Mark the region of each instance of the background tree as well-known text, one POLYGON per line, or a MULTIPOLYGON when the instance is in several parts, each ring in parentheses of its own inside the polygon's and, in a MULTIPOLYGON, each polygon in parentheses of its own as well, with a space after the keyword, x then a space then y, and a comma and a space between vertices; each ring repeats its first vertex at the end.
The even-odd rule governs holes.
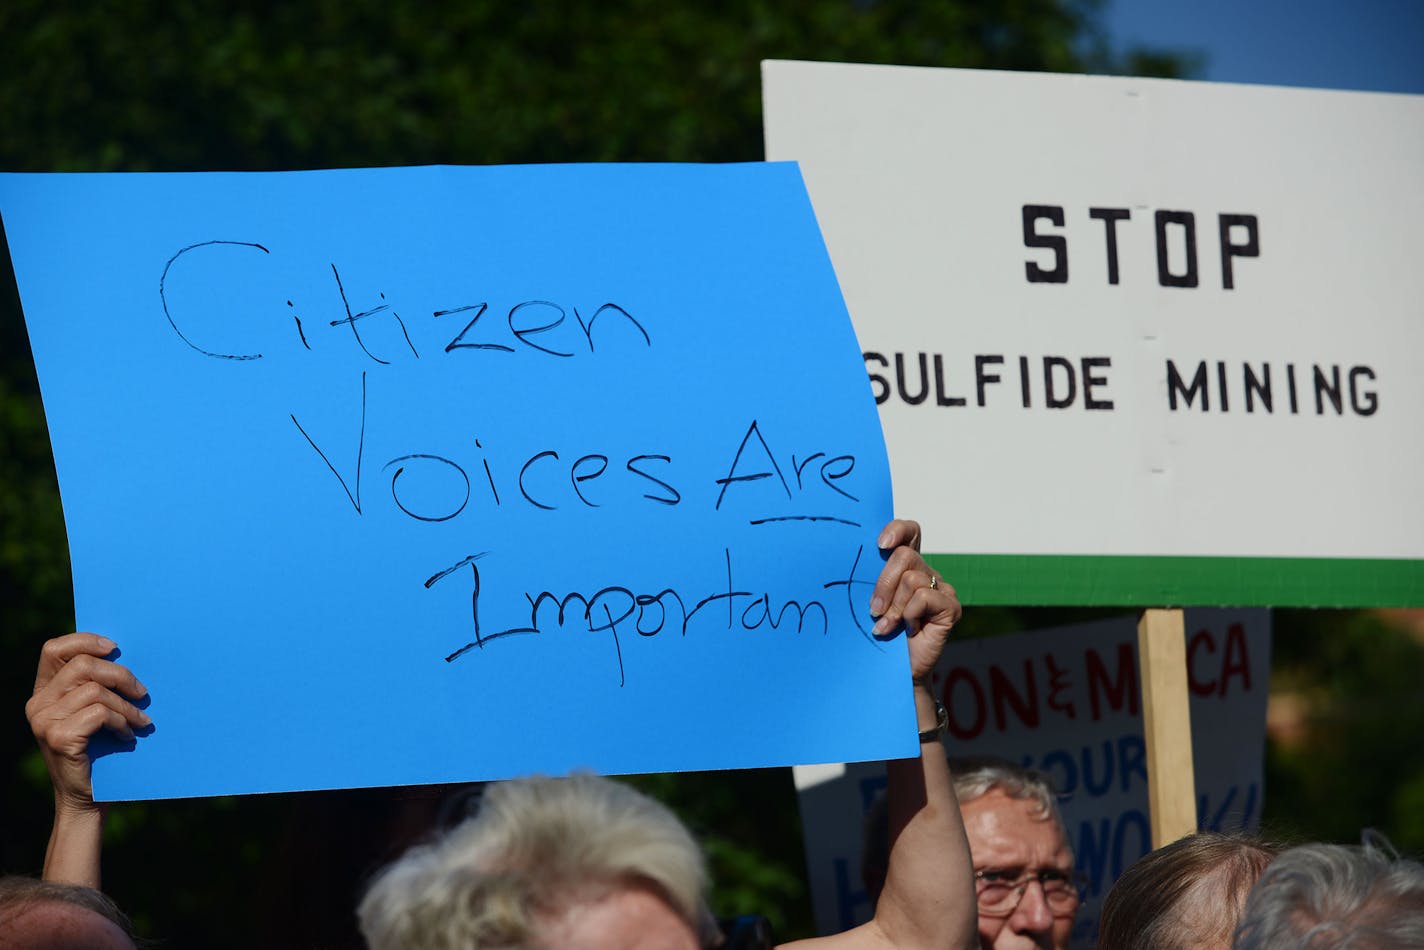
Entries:
MULTIPOLYGON (((0 6, 1 170, 17 171, 275 170, 319 167, 577 161, 753 161, 762 158, 759 63, 770 58, 1172 76, 1188 74, 1192 59, 1156 50, 1110 51, 1093 0, 751 0, 674 4, 644 0, 412 3, 388 0, 309 0, 297 3, 11 0, 0 6)), ((125 804, 112 808, 106 843, 108 888, 147 932, 179 946, 354 946, 351 912, 363 877, 457 803, 446 789, 404 789, 125 804)), ((0 703, 12 710, 0 732, 6 804, 0 871, 34 872, 41 861, 51 808, 44 769, 18 711, 29 692, 39 643, 73 627, 67 547, 41 406, 8 262, 0 273, 0 676, 0 703)), ((712 859, 719 913, 768 913, 784 938, 811 930, 795 797, 785 770, 636 778, 677 808, 702 835, 712 859)), ((1395 754, 1358 763, 1389 781, 1315 785, 1287 756, 1273 758, 1272 778, 1303 800, 1377 789, 1327 828, 1344 837, 1368 818, 1413 847, 1424 847, 1416 805, 1424 796, 1424 767, 1405 782, 1395 754), (1390 808, 1412 824, 1389 823, 1390 808)), ((1399 689, 1389 706, 1399 736, 1418 729, 1418 658, 1406 637, 1383 664, 1399 689)), ((1338 615, 1301 614, 1310 638, 1290 641, 1293 676, 1310 684, 1316 650, 1333 643, 1338 615)), ((988 633, 1083 618, 1084 612, 987 610, 971 616, 967 630, 988 633)), ((1355 635, 1344 649, 1371 653, 1388 639, 1375 629, 1355 635)), ((1328 827, 1291 803, 1302 833, 1328 827)))

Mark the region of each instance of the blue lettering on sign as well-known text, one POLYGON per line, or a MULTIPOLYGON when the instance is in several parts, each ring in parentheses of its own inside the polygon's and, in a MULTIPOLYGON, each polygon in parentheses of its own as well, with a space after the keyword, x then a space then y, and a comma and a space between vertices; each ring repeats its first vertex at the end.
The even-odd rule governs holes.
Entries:
POLYGON ((1150 826, 1146 814, 1138 809, 1127 809, 1114 819, 1105 818, 1080 822, 1075 851, 1077 855, 1076 867, 1088 878, 1087 898, 1095 898, 1104 893, 1125 869, 1151 850, 1150 826))
POLYGON ((836 858, 833 863, 834 869, 836 902, 839 930, 847 930, 855 926, 858 919, 866 919, 857 917, 858 908, 871 904, 869 894, 862 888, 857 888, 853 885, 848 862, 846 858, 836 858))
POLYGON ((1102 797, 1116 789, 1124 793, 1132 790, 1134 778, 1144 786, 1147 780, 1145 762, 1145 742, 1139 734, 1120 735, 1115 741, 1105 740, 1099 744, 1081 746, 1077 750, 1057 749, 1046 752, 1036 763, 1031 755, 1021 759, 1023 766, 1039 769, 1052 777, 1059 794, 1066 797, 1081 793, 1093 797, 1102 797))
POLYGON ((1229 788, 1214 812, 1211 808, 1211 797, 1209 793, 1200 794, 1198 802, 1199 829, 1219 832, 1242 831, 1250 828, 1254 825, 1253 818, 1258 802, 1258 785, 1252 782, 1246 788, 1243 798, 1238 803, 1239 786, 1234 785, 1229 788))

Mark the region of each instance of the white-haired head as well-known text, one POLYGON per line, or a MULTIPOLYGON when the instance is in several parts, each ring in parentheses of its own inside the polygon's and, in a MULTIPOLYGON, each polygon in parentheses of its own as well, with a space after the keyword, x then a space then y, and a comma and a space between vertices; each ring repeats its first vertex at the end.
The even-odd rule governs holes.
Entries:
POLYGON ((1030 801, 1039 817, 1052 820, 1061 828, 1063 824, 1057 801, 1057 791, 1050 776, 1042 771, 1018 765, 1004 759, 987 757, 953 757, 949 760, 957 799, 962 805, 996 789, 1012 799, 1030 801))
MULTIPOLYGON (((1051 777, 1042 771, 1021 766, 1002 758, 987 756, 983 757, 949 757, 949 763, 956 797, 960 807, 996 789, 1009 798, 1029 802, 1033 817, 1053 823, 1061 832, 1064 827, 1057 803, 1057 792, 1051 777)), ((861 877, 872 900, 877 900, 886 880, 890 850, 888 802, 882 793, 870 805, 865 816, 862 831, 861 877)))
POLYGON ((681 822, 663 805, 624 785, 589 774, 564 778, 528 778, 495 784, 486 792, 479 813, 431 843, 416 847, 378 874, 358 908, 361 929, 372 950, 460 950, 541 946, 540 928, 575 903, 598 900, 616 890, 632 887, 652 890, 698 933, 704 933, 711 919, 705 909, 706 872, 701 849, 681 822))
POLYGON ((1354 950, 1380 950, 1403 947, 1424 947, 1424 865, 1397 857, 1384 839, 1370 834, 1362 847, 1312 843, 1286 850, 1271 863, 1248 896, 1233 946, 1245 950, 1267 950, 1278 947, 1321 948, 1350 948, 1354 950))

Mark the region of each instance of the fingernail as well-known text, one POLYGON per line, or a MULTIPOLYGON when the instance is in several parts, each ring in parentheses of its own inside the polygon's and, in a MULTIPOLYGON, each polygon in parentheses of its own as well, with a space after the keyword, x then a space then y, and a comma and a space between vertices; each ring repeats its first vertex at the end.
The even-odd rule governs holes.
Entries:
POLYGON ((102 636, 98 637, 98 646, 107 653, 112 651, 117 648, 117 644, 109 638, 102 636))
POLYGON ((878 616, 883 613, 885 605, 884 600, 881 596, 877 595, 872 598, 870 605, 870 612, 872 616, 878 616))
POLYGON ((879 548, 884 549, 890 546, 892 542, 892 534, 888 531, 884 531, 879 537, 877 543, 879 548))
POLYGON ((888 623, 886 618, 882 618, 877 621, 873 629, 873 633, 877 635, 884 634, 888 628, 888 623))
POLYGON ((152 720, 150 716, 140 710, 139 717, 140 724, 145 727, 152 724, 152 720))

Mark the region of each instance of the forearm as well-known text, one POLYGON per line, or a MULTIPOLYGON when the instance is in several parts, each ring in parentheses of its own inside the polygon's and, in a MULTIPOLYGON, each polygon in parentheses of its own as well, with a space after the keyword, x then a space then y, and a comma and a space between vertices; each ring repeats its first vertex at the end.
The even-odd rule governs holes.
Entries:
POLYGON ((888 524, 876 542, 882 552, 889 552, 870 601, 876 636, 890 636, 903 627, 908 647, 918 730, 929 735, 920 743, 920 757, 887 762, 887 798, 890 846, 886 878, 872 921, 840 935, 805 942, 824 948, 973 948, 978 946, 977 913, 974 873, 964 828, 943 748, 937 733, 937 707, 927 682, 962 611, 954 591, 918 554, 920 530, 916 522, 896 519, 888 524))
POLYGON ((135 731, 151 725, 151 718, 134 704, 147 695, 147 688, 125 667, 106 659, 117 649, 113 640, 92 633, 76 632, 47 641, 41 651, 33 694, 25 704, 26 716, 43 756, 54 788, 55 815, 42 872, 46 880, 99 888, 104 808, 93 801, 89 744, 101 729, 126 741, 134 740, 135 731))
POLYGON ((102 839, 103 813, 101 806, 91 803, 86 807, 66 807, 57 803, 54 821, 46 853, 43 874, 44 880, 100 888, 100 860, 102 839))
MULTIPOLYGON (((920 757, 887 762, 887 796, 891 845, 885 886, 876 909, 876 923, 894 947, 977 947, 976 909, 972 862, 943 747, 936 737, 922 743, 920 757)), ((914 691, 918 725, 922 731, 933 730, 936 724, 936 703, 927 685, 916 684, 914 691)))

